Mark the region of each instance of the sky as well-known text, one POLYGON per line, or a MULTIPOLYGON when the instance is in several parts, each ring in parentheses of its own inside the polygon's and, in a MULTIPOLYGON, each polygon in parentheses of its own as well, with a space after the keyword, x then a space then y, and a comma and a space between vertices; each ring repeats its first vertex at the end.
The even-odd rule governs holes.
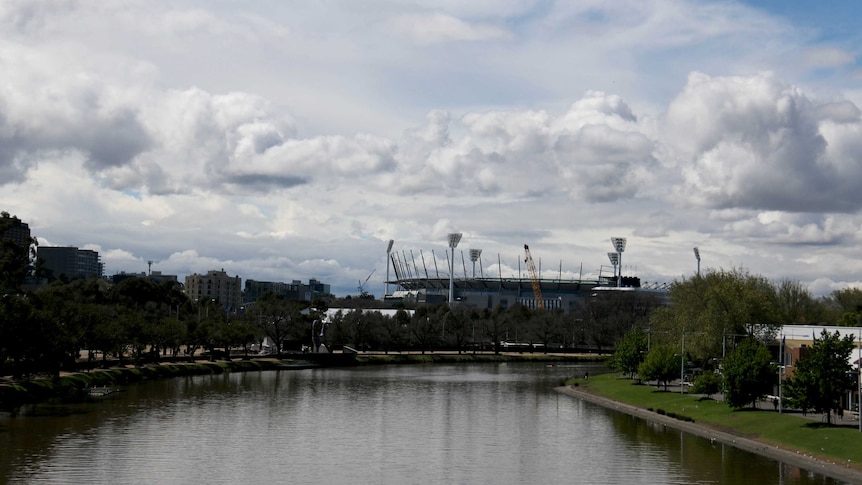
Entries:
POLYGON ((528 244, 543 278, 589 278, 610 271, 611 236, 627 238, 621 271, 647 282, 668 283, 690 277, 698 270, 692 247, 699 247, 702 271, 743 269, 773 281, 798 280, 817 297, 845 287, 862 288, 862 68, 860 64, 862 6, 857 2, 644 0, 594 1, 512 0, 221 1, 205 0, 4 0, 0 5, 0 208, 26 221, 40 244, 99 250, 107 275, 152 270, 179 276, 222 269, 245 280, 284 281, 319 279, 338 296, 384 292, 389 239, 395 254, 447 276, 447 233, 464 234, 455 254, 456 277, 473 274, 468 249, 483 250, 477 273, 489 277, 526 277, 523 246, 528 244))

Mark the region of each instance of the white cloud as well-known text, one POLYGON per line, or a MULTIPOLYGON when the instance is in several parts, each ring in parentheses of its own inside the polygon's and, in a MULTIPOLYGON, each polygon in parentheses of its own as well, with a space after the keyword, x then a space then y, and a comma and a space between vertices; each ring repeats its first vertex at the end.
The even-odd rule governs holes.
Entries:
POLYGON ((145 271, 147 259, 159 261, 157 270, 181 275, 223 268, 242 277, 283 281, 318 277, 347 294, 375 268, 380 289, 386 263, 383 248, 390 237, 403 249, 444 249, 447 232, 464 231, 464 247, 481 246, 488 262, 501 253, 501 271, 514 272, 525 241, 546 261, 563 261, 563 274, 597 274, 613 234, 629 237, 628 270, 650 281, 669 280, 691 271, 690 247, 700 245, 707 266, 743 265, 772 277, 791 276, 827 288, 861 282, 858 250, 862 124, 855 54, 815 41, 809 31, 743 3, 662 1, 649 2, 374 2, 372 7, 346 2, 281 6, 270 3, 140 2, 3 2, 0 15, 0 208, 24 218, 43 242, 99 246, 110 271, 145 271))
POLYGON ((438 12, 423 14, 416 13, 396 16, 391 21, 392 28, 403 35, 411 38, 418 43, 427 44, 446 42, 498 40, 508 38, 512 35, 504 29, 491 24, 476 22, 469 22, 453 16, 438 12))

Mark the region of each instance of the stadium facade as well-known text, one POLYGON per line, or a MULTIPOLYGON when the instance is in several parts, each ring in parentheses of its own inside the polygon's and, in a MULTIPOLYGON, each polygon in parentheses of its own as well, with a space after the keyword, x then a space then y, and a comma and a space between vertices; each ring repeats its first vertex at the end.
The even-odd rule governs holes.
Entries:
MULTIPOLYGON (((414 263, 409 264, 394 255, 389 258, 395 277, 386 281, 386 287, 395 289, 383 299, 391 303, 402 302, 409 306, 445 303, 449 300, 450 280, 453 288, 453 302, 476 309, 507 308, 519 304, 532 309, 540 307, 534 287, 534 280, 529 277, 479 277, 467 275, 466 266, 462 278, 456 275, 450 279, 448 270, 443 274, 434 269, 432 277, 426 268, 421 273, 414 263)), ((542 306, 548 310, 560 309, 568 314, 585 308, 587 299, 610 296, 619 292, 629 293, 634 292, 655 294, 661 298, 667 296, 666 286, 655 285, 642 288, 640 278, 628 276, 618 279, 613 274, 593 278, 564 279, 560 278, 537 278, 535 282, 540 290, 542 306)))

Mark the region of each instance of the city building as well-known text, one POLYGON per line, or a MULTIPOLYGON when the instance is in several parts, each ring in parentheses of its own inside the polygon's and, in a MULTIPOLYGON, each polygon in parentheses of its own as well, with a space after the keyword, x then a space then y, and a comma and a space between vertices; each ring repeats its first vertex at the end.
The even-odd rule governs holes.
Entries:
POLYGON ((243 299, 244 303, 251 303, 256 302, 263 294, 272 293, 281 296, 289 300, 302 300, 311 301, 316 298, 326 296, 330 294, 331 289, 330 285, 322 283, 315 279, 310 279, 308 284, 304 284, 299 280, 293 280, 291 283, 260 281, 250 279, 245 282, 245 289, 243 299))
POLYGON ((238 276, 231 277, 223 269, 219 271, 213 270, 208 271, 206 275, 194 274, 185 277, 185 292, 192 301, 198 301, 208 299, 214 300, 223 308, 227 311, 237 311, 243 306, 242 295, 241 278, 238 276))
POLYGON ((0 227, 0 239, 9 240, 22 248, 27 254, 32 241, 29 225, 16 217, 11 217, 5 220, 8 224, 6 228, 0 227))
POLYGON ((99 252, 71 247, 37 246, 37 260, 42 264, 42 269, 47 271, 50 278, 56 278, 65 277, 70 279, 75 278, 82 278, 87 279, 94 278, 98 279, 103 277, 104 267, 101 262, 99 252))
POLYGON ((163 274, 158 271, 152 271, 149 275, 143 272, 139 273, 127 273, 124 271, 111 276, 111 281, 115 284, 119 283, 124 280, 132 278, 146 278, 154 282, 159 283, 167 281, 175 283, 178 283, 178 279, 177 275, 171 275, 163 274))

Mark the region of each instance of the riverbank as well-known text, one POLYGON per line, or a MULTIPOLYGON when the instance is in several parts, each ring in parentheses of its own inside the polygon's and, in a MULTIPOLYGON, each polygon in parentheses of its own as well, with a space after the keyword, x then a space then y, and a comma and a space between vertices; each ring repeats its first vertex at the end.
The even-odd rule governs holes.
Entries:
MULTIPOLYGON (((220 374, 230 372, 243 372, 273 370, 294 370, 321 367, 320 363, 306 361, 298 357, 280 359, 269 357, 229 360, 159 363, 136 366, 131 365, 71 373, 61 373, 59 378, 37 378, 26 380, 13 380, 9 377, 0 377, 0 409, 55 399, 80 399, 88 397, 88 390, 92 388, 119 388, 141 381, 198 375, 220 374)), ((529 353, 473 354, 439 352, 435 353, 361 353, 356 356, 354 365, 394 365, 452 363, 533 362, 603 362, 607 356, 572 354, 533 354, 529 353)))
MULTIPOLYGON (((733 428, 732 423, 726 422, 721 426, 695 420, 689 416, 643 406, 629 404, 603 396, 601 386, 593 385, 597 380, 592 378, 592 382, 581 380, 573 385, 562 386, 556 389, 558 392, 620 412, 624 413, 707 439, 717 444, 723 444, 780 461, 849 483, 862 484, 862 464, 850 462, 823 454, 817 454, 760 438, 733 428)), ((690 411, 692 406, 697 406, 697 397, 685 395, 690 397, 686 404, 690 411)), ((786 416, 787 419, 803 419, 793 416, 786 416)), ((807 425, 803 422, 800 427, 807 425)))

